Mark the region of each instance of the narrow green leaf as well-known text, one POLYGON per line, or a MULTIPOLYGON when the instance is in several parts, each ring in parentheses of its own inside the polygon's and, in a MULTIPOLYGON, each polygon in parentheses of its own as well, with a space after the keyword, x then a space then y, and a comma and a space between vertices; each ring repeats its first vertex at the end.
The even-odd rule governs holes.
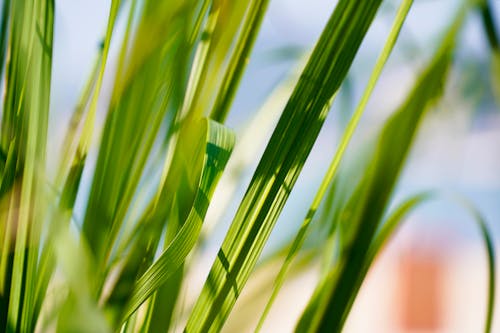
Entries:
POLYGON ((389 36, 379 57, 366 87, 360 102, 346 128, 335 155, 312 203, 298 233, 293 241, 288 253, 276 279, 274 288, 267 304, 257 325, 256 331, 260 331, 266 317, 279 291, 285 280, 285 276, 292 261, 304 242, 308 229, 309 225, 320 205, 336 173, 349 142, 365 109, 366 105, 387 60, 394 46, 405 19, 414 0, 406 0, 401 3, 400 8, 397 14, 389 36))
MULTIPOLYGON (((48 213, 48 218, 51 222, 48 226, 47 238, 41 252, 41 256, 37 274, 38 278, 36 290, 35 313, 39 313, 43 305, 48 286, 53 274, 56 264, 53 244, 56 231, 67 226, 71 218, 74 205, 79 188, 81 176, 86 162, 86 156, 80 156, 84 140, 82 131, 87 131, 87 135, 93 131, 81 127, 93 127, 93 123, 88 121, 85 126, 81 125, 86 121, 86 117, 90 117, 87 112, 92 101, 101 88, 96 85, 102 85, 102 78, 107 60, 102 58, 108 54, 112 35, 113 27, 107 26, 107 32, 99 48, 90 74, 84 86, 76 106, 73 112, 63 140, 62 150, 57 168, 56 176, 54 180, 54 187, 57 191, 61 189, 60 196, 52 198, 53 202, 58 202, 56 206, 51 206, 48 213)), ((118 8, 111 8, 109 20, 113 24, 124 2, 118 2, 118 8)), ((96 112, 95 108, 89 112, 96 112)))
MULTIPOLYGON (((212 194, 226 164, 234 145, 234 135, 222 126, 212 121, 204 120, 200 128, 194 131, 197 143, 192 147, 197 147, 192 156, 203 156, 203 164, 200 170, 201 177, 197 186, 192 206, 189 210, 186 220, 170 244, 155 262, 138 280, 126 310, 125 317, 127 317, 175 272, 181 265, 194 246, 199 236, 203 220, 212 194)), ((146 226, 149 221, 144 221, 146 226)))
POLYGON ((359 283, 356 288, 358 291, 364 279, 375 258, 394 234, 397 228, 399 228, 405 216, 424 203, 434 199, 444 199, 456 204, 464 209, 474 220, 479 228, 484 245, 488 264, 488 290, 486 318, 484 332, 487 333, 491 332, 494 310, 496 273, 495 264, 495 252, 491 233, 488 229, 486 221, 474 205, 464 197, 458 195, 438 192, 426 192, 412 196, 402 203, 388 216, 371 244, 359 278, 359 283))
POLYGON ((41 201, 43 186, 42 182, 45 172, 45 161, 52 61, 52 48, 54 13, 54 4, 52 0, 40 0, 31 2, 12 2, 10 8, 10 30, 9 47, 10 55, 7 65, 7 79, 0 142, 2 149, 11 155, 6 158, 16 162, 5 164, 12 170, 4 169, 2 177, 2 191, 9 191, 9 213, 4 222, 12 229, 14 253, 11 278, 3 279, 11 282, 7 324, 11 330, 32 331, 38 249, 44 205, 41 201))
MULTIPOLYGON (((98 56, 99 69, 91 99, 89 109, 85 117, 82 130, 78 140, 77 146, 75 152, 66 151, 61 162, 60 171, 59 175, 65 174, 65 171, 69 169, 63 188, 60 200, 62 207, 70 211, 72 210, 76 196, 79 187, 80 181, 93 133, 98 101, 106 67, 114 26, 122 0, 112 0, 105 37, 103 44, 102 55, 98 56), (69 160, 69 154, 73 154, 71 161, 69 168, 66 164, 69 160)), ((82 109, 77 109, 75 115, 75 120, 79 120, 82 109)), ((71 140, 72 133, 70 128, 69 136, 68 140, 71 140)), ((74 142, 69 141, 66 143, 72 145, 74 142)), ((67 147, 68 150, 72 147, 67 147)))
POLYGON ((344 78, 364 36, 376 13, 381 1, 367 1, 356 3, 346 0, 342 0, 338 4, 325 29, 286 107, 270 140, 239 209, 214 263, 198 300, 190 316, 185 331, 190 332, 203 332, 220 330, 249 275, 274 225, 312 147, 328 112, 331 99, 344 78))
POLYGON ((492 89, 497 105, 500 105, 500 50, 493 50, 492 52, 491 65, 491 78, 490 76, 491 81, 492 89))
POLYGON ((229 65, 222 81, 222 85, 218 91, 217 99, 211 112, 210 117, 217 121, 222 122, 224 121, 229 111, 231 102, 233 98, 242 75, 247 64, 250 52, 254 43, 267 7, 269 0, 256 0, 250 2, 249 8, 244 21, 241 32, 231 58, 229 61, 229 65))
POLYGON ((442 42, 441 46, 428 66, 419 78, 416 84, 404 103, 386 123, 378 139, 370 161, 360 183, 347 203, 342 214, 340 228, 341 235, 340 258, 330 274, 320 285, 303 315, 296 329, 297 332, 314 332, 319 331, 340 332, 350 310, 356 294, 356 282, 360 275, 370 245, 376 233, 411 144, 419 123, 426 111, 441 94, 450 63, 456 35, 463 20, 465 10, 462 10, 442 42))
POLYGON ((493 7, 490 0, 478 0, 479 7, 481 15, 483 25, 485 33, 490 46, 493 50, 500 51, 500 38, 499 38, 493 14, 493 7))
POLYGON ((3 76, 3 68, 6 56, 7 51, 8 35, 8 27, 9 19, 11 8, 11 0, 4 0, 2 6, 2 10, 0 20, 0 73, 0 77, 3 76))
POLYGON ((183 73, 185 69, 178 64, 184 64, 188 52, 187 37, 191 32, 189 22, 193 14, 193 1, 185 0, 168 6, 163 2, 149 1, 145 3, 123 75, 115 84, 107 116, 83 226, 83 231, 94 253, 101 275, 110 258, 112 249, 138 185, 145 165, 150 153, 174 90, 178 88, 170 78, 175 77, 177 72, 183 73))

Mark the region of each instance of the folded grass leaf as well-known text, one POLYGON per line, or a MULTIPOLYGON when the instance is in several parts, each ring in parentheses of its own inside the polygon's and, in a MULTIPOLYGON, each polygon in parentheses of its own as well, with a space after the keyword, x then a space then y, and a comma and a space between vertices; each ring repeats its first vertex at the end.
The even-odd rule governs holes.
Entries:
MULTIPOLYGON (((176 169, 181 173, 174 176, 187 183, 177 188, 185 187, 191 199, 187 199, 188 205, 178 207, 177 216, 184 221, 179 221, 180 229, 171 242, 158 258, 142 275, 136 282, 126 308, 124 317, 126 318, 133 312, 180 267, 198 239, 205 214, 216 184, 228 160, 234 144, 234 135, 222 126, 212 121, 205 119, 197 122, 186 137, 191 144, 186 144, 185 149, 193 150, 183 158, 177 157, 176 169), (192 169, 193 176, 183 175, 182 172, 192 169)), ((137 241, 143 242, 151 237, 150 232, 156 233, 161 232, 155 224, 158 212, 153 209, 139 227, 137 241)), ((129 255, 138 256, 135 261, 140 261, 144 258, 140 255, 145 252, 139 247, 134 247, 129 255)), ((123 295, 119 295, 118 301, 114 300, 118 295, 113 293, 107 302, 123 306, 123 295)), ((158 205, 165 205, 169 202, 163 195, 158 201, 158 205)), ((177 193, 172 199, 173 203, 181 201, 176 196, 187 196, 182 193, 177 193)), ((116 290, 132 290, 129 288, 117 288, 116 290)))

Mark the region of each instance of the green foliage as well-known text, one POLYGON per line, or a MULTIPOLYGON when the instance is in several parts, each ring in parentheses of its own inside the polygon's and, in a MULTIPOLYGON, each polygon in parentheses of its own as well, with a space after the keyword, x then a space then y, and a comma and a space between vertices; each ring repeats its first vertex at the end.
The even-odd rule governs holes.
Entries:
MULTIPOLYGON (((112 0, 105 34, 86 84, 72 114, 60 154, 47 157, 49 110, 52 64, 54 0, 4 0, 0 20, 0 67, 5 89, 0 132, 0 332, 60 331, 65 332, 166 332, 184 325, 184 332, 220 332, 252 272, 311 151, 338 92, 383 1, 379 0, 354 1, 339 0, 292 90, 288 79, 272 98, 288 98, 201 291, 192 304, 184 304, 184 292, 203 241, 213 234, 202 229, 208 209, 216 201, 218 181, 230 172, 232 186, 241 182, 240 175, 253 158, 224 124, 268 6, 269 0, 190 0, 168 1, 144 0, 112 0), (109 58, 117 56, 111 95, 104 110, 98 108, 109 58), (117 37, 114 24, 122 14, 126 20, 118 54, 109 52, 117 37), (74 222, 76 200, 85 202, 82 225, 74 222), (83 170, 93 175, 89 192, 81 191, 83 170), (46 169, 47 159, 58 159, 53 180, 46 169), (87 161, 91 154, 97 154, 95 166, 87 161), (95 122, 102 110, 105 123, 95 122), (103 132, 96 142, 94 131, 103 132)), ((378 252, 410 210, 432 196, 427 193, 412 197, 387 216, 391 196, 418 128, 428 109, 440 99, 453 58, 455 42, 465 14, 478 7, 493 54, 493 85, 498 91, 498 39, 490 6, 487 1, 464 7, 404 102, 384 125, 371 152, 358 167, 338 171, 352 136, 399 35, 413 1, 403 0, 377 64, 303 223, 291 245, 274 258, 287 254, 257 329, 261 327, 295 255, 299 253, 316 212, 323 203, 319 228, 321 235, 310 253, 324 253, 323 276, 296 327, 297 332, 340 332, 359 289, 378 252), (360 180, 353 184, 350 177, 360 180)), ((484 220, 475 208, 463 200, 459 202, 476 218, 484 239, 489 260, 489 291, 486 332, 491 331, 494 303, 495 261, 492 240, 484 220)), ((263 108, 242 141, 263 141, 257 128, 270 128, 277 110, 263 108)))

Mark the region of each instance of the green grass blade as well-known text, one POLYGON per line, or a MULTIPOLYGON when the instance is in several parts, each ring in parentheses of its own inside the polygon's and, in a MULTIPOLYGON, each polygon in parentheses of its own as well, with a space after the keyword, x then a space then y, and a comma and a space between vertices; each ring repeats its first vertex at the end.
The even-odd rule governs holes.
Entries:
POLYGON ((478 0, 478 5, 482 20, 483 25, 483 29, 487 38, 491 51, 491 83, 494 97, 497 105, 500 105, 500 40, 494 18, 492 4, 490 0, 478 0))
POLYGON ((359 3, 344 0, 339 2, 310 58, 269 142, 249 187, 209 274, 207 281, 189 319, 185 331, 190 332, 217 331, 221 328, 249 275, 257 259, 314 143, 329 109, 329 103, 340 85, 379 6, 381 1, 367 1, 359 3))
MULTIPOLYGON (((87 114, 88 107, 96 93, 98 94, 100 89, 97 85, 100 77, 105 69, 103 58, 105 51, 107 56, 111 39, 112 27, 107 27, 107 33, 98 49, 90 74, 83 88, 71 118, 63 140, 62 149, 53 186, 57 190, 61 189, 61 195, 52 198, 54 202, 59 202, 56 206, 51 207, 48 213, 51 222, 48 227, 47 239, 43 247, 37 274, 36 300, 35 313, 39 313, 43 305, 48 286, 53 274, 56 264, 53 244, 55 231, 69 224, 80 183, 81 175, 87 159, 83 156, 75 156, 78 145, 82 146, 81 128, 87 114)), ((110 21, 115 21, 120 9, 123 8, 123 2, 119 2, 118 9, 114 8, 110 11, 110 21)), ((87 126, 93 126, 92 123, 87 122, 87 126)))
MULTIPOLYGON (((61 206, 70 211, 72 210, 78 189, 93 133, 98 101, 104 75, 114 27, 120 6, 122 0, 112 0, 105 37, 103 45, 102 55, 98 56, 99 62, 99 69, 91 99, 88 113, 86 114, 83 125, 82 131, 79 137, 78 144, 71 160, 71 164, 68 168, 65 163, 69 159, 64 155, 60 169, 61 173, 66 169, 70 170, 65 180, 60 200, 61 206)), ((77 108, 77 118, 79 110, 77 108)), ((69 144, 73 143, 68 141, 69 144)))
POLYGON ((387 40, 374 68, 359 104, 349 122, 338 147, 335 155, 327 171, 308 211, 308 213, 301 226, 292 244, 276 279, 274 288, 267 304, 257 325, 256 331, 260 331, 266 317, 279 291, 285 280, 285 276, 292 261, 304 242, 308 229, 309 225, 320 205, 337 171, 343 156, 358 123, 361 118, 372 92, 390 54, 394 46, 405 19, 414 0, 407 0, 402 2, 387 40))
POLYGON ((405 216, 424 203, 434 199, 444 199, 456 204, 464 209, 473 219, 479 228, 484 245, 488 264, 488 288, 487 307, 484 333, 491 333, 494 309, 496 272, 495 257, 496 257, 492 237, 485 220, 481 214, 471 202, 464 197, 458 195, 438 192, 425 192, 411 197, 399 205, 386 219, 370 246, 359 281, 357 288, 358 291, 364 279, 375 258, 399 227, 405 216))
POLYGON ((154 235, 149 238, 147 255, 143 259, 144 263, 151 262, 156 248, 159 244, 162 226, 164 221, 168 221, 163 243, 164 253, 161 258, 163 267, 169 272, 163 272, 158 276, 162 280, 157 284, 155 296, 149 304, 150 313, 147 332, 168 331, 172 325, 177 302, 181 292, 182 283, 184 278, 184 261, 179 265, 165 265, 174 251, 174 244, 183 241, 187 228, 193 228, 193 232, 187 245, 186 251, 192 252, 193 242, 199 237, 201 221, 189 221, 189 215, 193 207, 193 199, 198 188, 198 181, 186 182, 181 179, 188 179, 187 175, 193 173, 199 176, 199 168, 194 168, 197 164, 192 162, 197 159, 182 157, 187 153, 192 152, 193 143, 190 143, 192 139, 198 137, 198 130, 193 130, 189 124, 193 121, 188 118, 184 121, 184 125, 177 135, 178 139, 173 157, 171 161, 166 160, 163 172, 166 178, 159 184, 161 189, 157 197, 153 199, 153 207, 158 207, 149 219, 153 221, 152 230, 156 228, 157 232, 150 232, 154 235), (185 224, 194 224, 189 227, 185 224), (160 203, 172 203, 164 205, 160 203))
MULTIPOLYGON (((183 104, 179 117, 181 121, 186 115, 195 112, 197 117, 210 114, 210 117, 217 121, 222 122, 229 111, 230 103, 248 61, 248 57, 254 42, 267 6, 268 0, 246 0, 237 2, 227 1, 213 1, 195 54, 183 104)), ((201 23, 197 20, 195 27, 201 26, 201 23)), ((203 2, 204 7, 207 2, 203 2)))
POLYGON ((207 122, 204 120, 206 129, 197 131, 202 145, 196 144, 200 149, 196 154, 203 156, 203 165, 201 171, 201 175, 194 198, 193 205, 189 210, 186 220, 170 244, 155 262, 140 278, 135 284, 135 288, 125 312, 126 318, 141 304, 174 273, 176 272, 194 246, 199 236, 203 220, 212 194, 230 155, 234 144, 234 136, 227 129, 212 121, 207 122))
MULTIPOLYGON (((213 37, 215 29, 221 9, 221 2, 212 3, 212 5, 209 12, 203 32, 196 50, 187 85, 181 112, 179 116, 181 119, 192 113, 192 110, 196 109, 196 101, 201 93, 205 81, 208 74, 208 64, 213 53, 210 46, 215 42, 213 37)), ((197 112, 199 116, 203 109, 198 109, 197 112)))
POLYGON ((339 261, 328 278, 315 294, 319 298, 312 300, 296 328, 297 332, 311 332, 322 331, 337 332, 341 331, 355 297, 356 285, 368 249, 379 226, 390 197, 420 121, 428 108, 441 94, 450 63, 456 34, 462 22, 465 11, 461 11, 442 42, 441 46, 428 66, 419 78, 413 90, 399 109, 386 123, 379 137, 370 163, 358 187, 347 203, 343 213, 350 217, 340 225, 343 233, 339 261))
POLYGON ((10 206, 6 223, 15 227, 14 252, 8 313, 8 325, 12 330, 31 331, 36 275, 36 269, 44 204, 41 203, 42 178, 45 173, 45 160, 50 90, 52 58, 52 46, 54 14, 54 4, 52 0, 45 1, 41 0, 27 3, 17 2, 11 4, 11 25, 9 43, 10 56, 7 67, 6 97, 4 101, 4 112, 2 116, 2 124, 1 143, 2 147, 9 147, 9 158, 15 160, 14 170, 3 169, 2 186, 10 187, 17 181, 16 189, 11 189, 9 196, 10 206), (6 179, 6 174, 12 178, 6 179))
POLYGON ((3 71, 5 59, 7 51, 8 35, 8 29, 9 17, 11 8, 11 0, 4 0, 2 6, 2 10, 0 20, 0 73, 0 77, 3 76, 3 71))
POLYGON ((229 111, 231 102, 233 98, 244 70, 248 61, 249 55, 258 32, 268 4, 269 0, 256 0, 250 2, 249 8, 242 26, 242 31, 237 41, 233 55, 229 61, 229 65, 223 79, 213 108, 210 117, 215 120, 223 123, 229 111))
POLYGON ((295 68, 285 80, 272 91, 266 100, 256 112, 252 119, 240 133, 241 133, 237 141, 230 161, 217 189, 219 196, 214 196, 214 205, 216 209, 211 209, 207 215, 202 237, 207 238, 225 213, 237 189, 241 184, 243 175, 248 169, 259 150, 265 143, 266 137, 270 136, 275 125, 281 113, 281 110, 286 103, 298 79, 300 72, 295 68))
POLYGON ((188 56, 187 36, 191 33, 188 23, 193 14, 192 1, 183 1, 168 6, 162 2, 149 1, 145 3, 124 72, 122 79, 116 82, 107 116, 83 226, 84 233, 94 253, 101 272, 110 258, 114 243, 140 180, 145 165, 175 89, 173 78, 177 72, 183 73, 185 69, 182 65, 188 56))
POLYGON ((492 5, 490 0, 479 0, 479 9, 480 9, 483 26, 490 46, 493 50, 500 50, 500 39, 497 32, 494 18, 492 5))

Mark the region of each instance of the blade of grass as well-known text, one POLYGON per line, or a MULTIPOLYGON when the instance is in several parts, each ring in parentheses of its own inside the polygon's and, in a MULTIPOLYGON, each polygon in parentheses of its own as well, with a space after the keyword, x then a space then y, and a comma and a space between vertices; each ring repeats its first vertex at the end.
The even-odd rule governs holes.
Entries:
POLYGON ((488 0, 480 0, 478 5, 481 15, 483 26, 489 45, 491 49, 491 83, 494 97, 498 105, 500 105, 500 38, 499 38, 493 14, 493 10, 491 2, 488 0))
POLYGON ((0 21, 0 77, 3 76, 3 72, 5 59, 7 51, 8 39, 8 30, 9 16, 11 9, 11 0, 4 0, 2 6, 2 11, 0 21))
POLYGON ((222 84, 218 92, 216 100, 210 115, 211 118, 220 122, 224 122, 230 108, 231 103, 247 63, 252 47, 254 43, 268 5, 269 0, 258 0, 256 1, 251 1, 242 27, 242 31, 237 41, 233 55, 229 61, 229 65, 222 81, 222 84))
POLYGON ((214 209, 209 210, 204 225, 203 238, 207 238, 226 211, 230 202, 233 198, 238 186, 242 181, 242 176, 252 162, 254 157, 263 146, 266 138, 270 135, 280 115, 280 111, 286 103, 298 79, 300 73, 296 70, 277 87, 276 87, 243 130, 236 144, 230 161, 222 177, 215 196, 213 205, 214 209))
MULTIPOLYGON (((168 277, 178 269, 195 244, 199 236, 203 220, 212 194, 230 155, 234 144, 234 136, 227 129, 212 121, 203 120, 203 130, 199 129, 194 132, 190 132, 190 136, 197 132, 198 140, 202 141, 190 147, 197 146, 199 150, 193 151, 193 156, 199 156, 203 158, 203 166, 196 172, 200 174, 198 184, 192 200, 192 206, 179 214, 186 217, 186 222, 181 223, 182 226, 170 244, 155 262, 137 281, 130 300, 125 312, 125 318, 138 308, 152 293, 166 281, 168 277)), ((144 221, 141 226, 146 228, 151 221, 144 221)), ((132 255, 137 255, 137 251, 132 251, 132 255)), ((193 159, 189 159, 188 163, 192 163, 193 159)), ((159 204, 164 201, 160 199, 159 204)))
POLYGON ((493 13, 493 9, 492 4, 489 0, 481 0, 477 2, 481 16, 484 31, 486 35, 489 45, 491 49, 491 83, 494 97, 498 105, 500 105, 500 38, 498 34, 493 13))
POLYGON ((326 281, 319 286, 311 302, 306 309, 296 329, 297 332, 314 332, 319 331, 340 332, 352 305, 356 292, 355 286, 369 247, 378 228, 399 174, 419 124, 425 112, 441 94, 452 56, 455 38, 464 17, 465 9, 463 7, 429 65, 419 78, 413 90, 399 109, 386 123, 377 141, 371 160, 356 190, 347 203, 343 213, 347 217, 341 225, 342 238, 340 258, 326 281))
MULTIPOLYGON (((47 238, 42 250, 37 276, 38 276, 36 289, 35 314, 32 318, 36 321, 45 299, 45 295, 56 264, 53 244, 55 231, 69 224, 80 183, 80 180, 87 157, 76 156, 78 149, 81 149, 84 138, 81 129, 82 122, 87 122, 85 126, 94 127, 93 122, 89 122, 83 117, 89 116, 87 112, 88 107, 100 89, 97 85, 103 83, 98 80, 103 74, 106 66, 104 57, 109 53, 113 27, 107 26, 107 32, 100 45, 90 74, 84 86, 77 104, 72 114, 63 142, 62 150, 54 182, 55 190, 62 189, 59 198, 53 198, 59 204, 51 208, 48 214, 51 221, 47 238)), ((110 8, 110 15, 109 20, 113 26, 123 6, 123 1, 116 4, 117 8, 110 8)), ((133 0, 131 7, 131 17, 137 1, 133 0)), ((131 24, 130 16, 127 25, 128 32, 131 24)), ((89 112, 96 112, 95 108, 89 112)), ((88 133, 93 131, 87 129, 88 133)))
POLYGON ((12 146, 11 153, 17 164, 11 174, 13 178, 9 180, 2 179, 2 186, 6 183, 14 184, 16 174, 20 176, 20 191, 12 191, 9 216, 6 223, 16 227, 15 240, 7 324, 10 329, 25 331, 30 331, 31 317, 33 309, 35 275, 38 256, 38 248, 42 220, 38 218, 44 213, 40 202, 41 188, 41 177, 45 172, 45 156, 48 118, 52 59, 53 16, 54 2, 41 0, 25 4, 17 2, 11 4, 10 50, 11 54, 7 66, 8 75, 6 89, 6 96, 2 118, 2 146, 12 146))
MULTIPOLYGON (((152 287, 151 290, 156 290, 154 298, 150 304, 150 315, 148 325, 148 332, 168 331, 173 323, 174 315, 184 276, 184 259, 180 264, 171 262, 172 254, 184 256, 190 253, 198 240, 203 219, 197 220, 191 220, 189 214, 194 206, 190 204, 195 196, 195 186, 183 189, 183 183, 177 183, 178 180, 183 178, 187 170, 198 172, 193 167, 193 163, 189 162, 193 158, 187 159, 189 165, 184 165, 179 159, 182 155, 184 150, 189 150, 193 145, 189 143, 191 137, 196 137, 195 133, 190 133, 190 126, 186 126, 191 120, 187 119, 179 133, 179 140, 171 164, 165 164, 164 172, 168 172, 167 178, 162 183, 162 191, 159 196, 160 199, 155 201, 157 205, 161 202, 172 202, 172 205, 166 205, 157 211, 153 220, 163 221, 168 220, 167 226, 163 242, 164 252, 157 260, 157 270, 148 277, 152 287), (185 250, 181 251, 175 249, 180 243, 184 243, 185 250), (171 198, 173 192, 175 196, 171 198)), ((210 121, 209 131, 215 131, 209 134, 214 135, 218 132, 222 133, 223 128, 210 121)), ((151 242, 150 249, 155 249, 160 240, 156 234, 151 242)), ((231 150, 233 145, 232 138, 228 137, 230 146, 231 150)), ((153 273, 153 268, 155 264, 148 269, 149 273, 153 273)), ((147 272, 142 275, 141 280, 146 277, 147 272)), ((221 156, 223 162, 227 157, 221 156)), ((152 258, 153 252, 148 256, 152 258)), ((206 213, 203 209, 199 212, 206 213)))
POLYGON ((344 0, 339 2, 326 27, 282 115, 260 162, 249 187, 209 274, 200 296, 187 322, 186 332, 203 332, 220 330, 254 265, 314 143, 328 111, 330 101, 345 76, 361 42, 380 4, 380 1, 366 1, 359 3, 344 0))
POLYGON ((487 307, 484 333, 490 333, 491 331, 494 311, 496 271, 495 266, 495 252, 492 237, 485 220, 481 214, 473 204, 466 198, 453 193, 439 192, 425 192, 413 196, 407 199, 396 208, 387 218, 378 232, 370 246, 356 289, 358 291, 365 277, 375 258, 394 234, 403 221, 403 218, 413 210, 420 206, 424 203, 434 199, 444 199, 456 204, 461 207, 471 216, 478 226, 484 244, 487 257, 488 275, 488 288, 487 307))
POLYGON ((192 1, 183 1, 169 7, 165 3, 152 1, 146 3, 140 20, 123 80, 116 81, 105 125, 83 226, 83 231, 90 243, 98 264, 99 270, 103 272, 110 257, 113 246, 138 184, 144 167, 161 124, 167 111, 167 107, 175 87, 170 79, 177 72, 184 72, 184 67, 178 64, 184 64, 189 50, 184 37, 191 33, 188 23, 193 14, 192 1))
MULTIPOLYGON (((215 92, 216 98, 226 98, 224 109, 220 111, 226 114, 229 110, 230 102, 229 94, 233 94, 246 65, 248 55, 252 47, 267 5, 267 0, 237 2, 225 1, 212 3, 212 9, 209 15, 207 25, 201 37, 200 45, 194 63, 183 108, 180 115, 182 121, 182 116, 204 113, 217 107, 218 100, 214 101, 216 106, 210 106, 215 92), (225 66, 225 74, 221 82, 219 73, 224 71, 225 66), (236 44, 233 51, 231 45, 236 44), (214 18, 212 25, 210 18, 214 18)), ((169 327, 181 288, 184 273, 182 267, 159 289, 152 305, 154 309, 152 313, 149 332, 168 331, 169 327)), ((171 242, 170 235, 176 235, 176 227, 171 224, 166 235, 165 244, 171 242)), ((214 117, 215 120, 223 121, 224 115, 221 119, 214 117)), ((172 144, 175 145, 175 136, 172 144)))
MULTIPOLYGON (((99 63, 99 70, 92 94, 89 109, 85 117, 82 130, 78 140, 76 151, 73 154, 69 168, 69 173, 66 178, 64 184, 61 197, 61 205, 67 209, 72 210, 78 189, 80 181, 93 133, 98 101, 101 89, 113 32, 114 27, 120 6, 122 0, 112 0, 109 15, 105 38, 103 44, 102 55, 98 55, 99 63)), ((63 158, 60 169, 61 172, 67 167, 63 164, 70 159, 63 158)), ((78 117, 79 109, 76 114, 78 117)), ((59 174, 65 174, 62 172, 59 174)))
POLYGON ((320 205, 337 171, 343 156, 358 123, 361 118, 372 92, 398 37, 403 24, 413 2, 413 0, 406 0, 401 3, 388 38, 374 68, 362 97, 353 115, 346 128, 336 152, 308 211, 308 213, 301 226, 291 246, 283 264, 277 276, 273 290, 269 300, 264 309, 256 328, 256 333, 260 330, 271 307, 281 287, 285 280, 285 276, 293 259, 301 247, 305 239, 309 225, 320 205))
POLYGON ((479 0, 479 7, 481 14, 482 21, 485 32, 490 46, 493 50, 500 50, 500 39, 497 32, 494 19, 492 5, 490 0, 479 0))
MULTIPOLYGON (((185 101, 181 115, 181 119, 188 113, 196 113, 197 117, 209 113, 213 104, 214 92, 220 91, 222 73, 225 72, 226 62, 233 63, 237 60, 239 54, 233 55, 232 47, 236 40, 247 45, 248 39, 244 38, 238 33, 243 22, 243 30, 248 28, 247 24, 259 22, 244 22, 243 18, 248 9, 254 11, 253 5, 261 0, 247 0, 238 2, 228 1, 213 1, 206 27, 201 36, 201 39, 198 57, 193 65, 193 74, 190 78, 185 101)), ((258 24, 254 28, 258 30, 258 24)), ((248 45, 251 47, 251 41, 248 45)))
POLYGON ((42 306, 46 291, 55 266, 52 232, 65 225, 64 220, 68 223, 70 218, 86 159, 86 154, 93 129, 98 97, 102 83, 108 53, 115 21, 122 1, 113 1, 111 5, 107 30, 103 44, 98 53, 93 70, 71 119, 70 126, 67 132, 63 150, 55 182, 57 189, 66 177, 59 202, 59 208, 52 207, 57 211, 50 211, 52 223, 47 241, 41 253, 40 263, 37 269, 37 278, 34 288, 34 312, 31 319, 31 326, 35 327, 37 318, 42 306), (82 132, 78 138, 77 129, 81 121, 87 102, 91 98, 89 110, 85 118, 82 132), (73 146, 78 139, 76 151, 73 146), (59 209, 63 210, 62 214, 59 209))

